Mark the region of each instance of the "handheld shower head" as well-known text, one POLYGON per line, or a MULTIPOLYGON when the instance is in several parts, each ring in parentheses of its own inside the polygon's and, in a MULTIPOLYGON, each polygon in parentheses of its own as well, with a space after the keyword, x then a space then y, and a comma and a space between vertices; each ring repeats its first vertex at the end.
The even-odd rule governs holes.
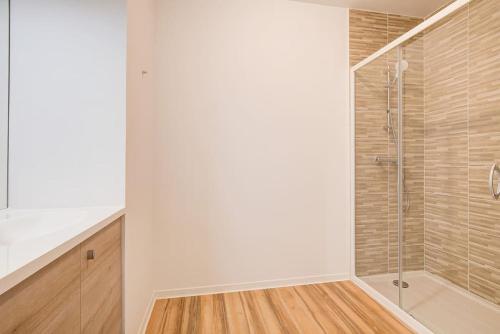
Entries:
POLYGON ((399 75, 400 67, 402 73, 407 70, 410 65, 404 58, 403 60, 399 63, 395 63, 394 66, 396 70, 396 71, 390 85, 392 86, 399 78, 399 75), (400 65, 400 64, 401 62, 401 68, 400 65))
POLYGON ((395 63, 395 76, 393 80, 393 82, 397 80, 398 79, 400 74, 400 69, 402 73, 406 71, 409 67, 409 62, 404 59, 403 59, 399 62, 401 63, 395 63))
POLYGON ((387 87, 386 85, 387 91, 387 123, 385 127, 384 125, 384 130, 388 131, 391 134, 395 144, 397 145, 397 138, 395 130, 393 126, 393 123, 391 111, 391 91, 392 87, 396 81, 400 78, 400 74, 405 72, 409 67, 409 62, 403 59, 395 65, 395 73, 394 78, 390 81, 390 66, 387 67, 387 87))

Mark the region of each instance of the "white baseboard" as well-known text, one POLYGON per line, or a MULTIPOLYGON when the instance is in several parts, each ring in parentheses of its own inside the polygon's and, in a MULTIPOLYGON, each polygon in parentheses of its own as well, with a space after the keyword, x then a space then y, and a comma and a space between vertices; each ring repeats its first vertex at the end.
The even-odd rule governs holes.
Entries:
POLYGON ((149 320, 151 317, 154 306, 156 300, 155 295, 155 293, 152 294, 145 313, 142 321, 140 325, 138 333, 140 334, 144 334, 146 331, 149 320))
POLYGON ((146 311, 145 319, 144 320, 139 331, 140 334, 144 334, 156 300, 161 299, 195 296, 222 293, 257 290, 263 289, 284 287, 313 284, 325 283, 345 280, 349 280, 349 273, 344 273, 342 274, 320 275, 315 276, 297 277, 292 278, 242 283, 228 284, 207 286, 184 288, 178 289, 160 290, 153 292, 151 300, 146 311))
POLYGON ((155 294, 156 299, 160 299, 203 295, 221 293, 256 290, 261 289, 284 287, 291 286, 322 283, 331 282, 349 279, 349 275, 346 272, 345 274, 323 275, 291 278, 285 279, 272 280, 243 283, 230 284, 207 286, 156 291, 155 294))

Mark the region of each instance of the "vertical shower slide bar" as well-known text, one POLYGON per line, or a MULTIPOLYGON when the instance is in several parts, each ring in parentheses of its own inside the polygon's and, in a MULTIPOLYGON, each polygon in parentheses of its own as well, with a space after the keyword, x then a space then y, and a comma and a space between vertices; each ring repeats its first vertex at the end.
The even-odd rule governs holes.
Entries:
POLYGON ((398 100, 397 104, 398 114, 398 125, 397 148, 397 175, 398 173, 397 190, 398 226, 398 278, 399 282, 398 283, 399 307, 403 308, 403 270, 404 263, 403 258, 404 254, 403 247, 404 219, 403 214, 403 200, 404 188, 403 177, 404 169, 403 162, 404 164, 403 153, 403 103, 402 99, 403 95, 403 79, 402 56, 402 49, 400 45, 397 49, 397 68, 398 74, 397 82, 398 86, 397 95, 398 100))

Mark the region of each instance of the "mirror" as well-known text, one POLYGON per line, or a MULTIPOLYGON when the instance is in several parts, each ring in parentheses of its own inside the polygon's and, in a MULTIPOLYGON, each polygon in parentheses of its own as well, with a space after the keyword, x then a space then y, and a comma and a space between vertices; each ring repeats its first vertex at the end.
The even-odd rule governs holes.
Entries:
POLYGON ((9 0, 0 0, 0 209, 3 209, 7 207, 8 165, 8 142, 9 98, 9 37, 10 17, 9 0))

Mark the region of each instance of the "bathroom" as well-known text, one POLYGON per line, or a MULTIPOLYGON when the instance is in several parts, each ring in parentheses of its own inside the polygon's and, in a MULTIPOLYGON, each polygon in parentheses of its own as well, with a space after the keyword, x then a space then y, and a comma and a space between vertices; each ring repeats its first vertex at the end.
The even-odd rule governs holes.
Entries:
POLYGON ((0 333, 494 333, 500 333, 500 45, 500 0, 85 0, 0 0, 0 333))

